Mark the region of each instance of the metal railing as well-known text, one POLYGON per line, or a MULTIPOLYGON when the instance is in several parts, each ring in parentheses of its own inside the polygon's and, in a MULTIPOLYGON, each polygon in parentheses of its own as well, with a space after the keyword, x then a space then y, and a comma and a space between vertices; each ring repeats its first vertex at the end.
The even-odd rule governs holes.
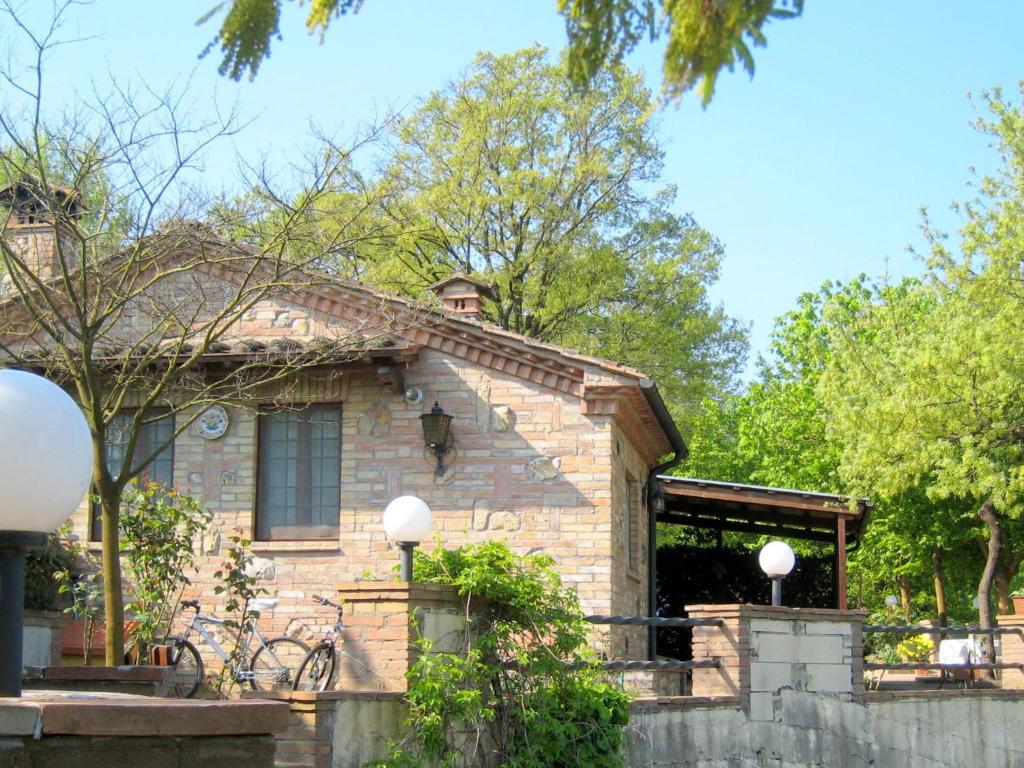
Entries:
MULTIPOLYGON (((724 620, 716 618, 703 618, 697 619, 681 618, 647 617, 616 615, 591 615, 583 618, 592 624, 622 626, 643 626, 687 628, 724 625, 724 620)), ((602 667, 608 671, 645 670, 643 671, 674 670, 682 671, 705 668, 721 668, 720 659, 716 657, 709 659, 682 661, 674 660, 626 660, 614 659, 602 662, 602 667)))
MULTIPOLYGON (((1024 669, 1024 663, 990 662, 978 662, 970 661, 962 663, 922 662, 865 662, 863 668, 867 671, 924 671, 933 670, 943 672, 982 671, 990 671, 1008 669, 1024 669)), ((953 625, 942 627, 936 627, 917 625, 864 625, 863 633, 916 634, 946 635, 953 634, 982 635, 995 636, 1009 634, 1024 635, 1024 629, 1017 627, 995 627, 985 628, 973 625, 953 625)))

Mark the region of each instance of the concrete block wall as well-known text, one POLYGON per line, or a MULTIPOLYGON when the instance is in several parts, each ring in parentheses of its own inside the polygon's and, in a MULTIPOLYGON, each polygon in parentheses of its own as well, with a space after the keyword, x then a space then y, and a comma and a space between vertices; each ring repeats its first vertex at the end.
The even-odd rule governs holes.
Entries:
POLYGON ((720 667, 693 670, 693 695, 698 696, 734 696, 749 709, 751 719, 774 720, 773 703, 779 690, 788 689, 828 694, 851 702, 864 694, 862 629, 864 616, 863 612, 745 605, 690 606, 687 611, 691 618, 720 618, 723 626, 695 627, 693 639, 694 660, 718 659, 720 667))
POLYGON ((23 640, 23 667, 41 667, 60 662, 64 626, 68 617, 61 612, 26 609, 24 613, 23 640))
POLYGON ((362 768, 368 762, 385 758, 390 744, 398 742, 404 734, 408 708, 400 693, 376 692, 333 691, 324 693, 304 692, 245 692, 245 698, 269 699, 288 703, 290 710, 288 729, 277 737, 277 749, 274 764, 283 768, 362 768))

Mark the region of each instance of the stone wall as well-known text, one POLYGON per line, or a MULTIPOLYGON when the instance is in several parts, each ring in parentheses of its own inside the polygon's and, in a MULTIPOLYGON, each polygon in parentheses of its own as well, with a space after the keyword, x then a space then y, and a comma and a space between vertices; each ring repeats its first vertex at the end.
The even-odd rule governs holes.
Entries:
POLYGON ((132 766, 136 768, 193 768, 200 765, 221 768, 273 768, 275 749, 274 733, 286 731, 288 708, 277 702, 227 702, 165 701, 124 696, 113 700, 94 697, 76 699, 52 695, 6 700, 0 704, 0 768, 78 768, 82 766, 132 766))
POLYGON ((408 709, 400 693, 331 691, 322 693, 302 692, 277 693, 261 692, 247 692, 246 697, 278 700, 290 704, 289 729, 278 737, 276 765, 286 768, 362 768, 367 762, 384 758, 390 744, 402 739, 408 709))
POLYGON ((838 696, 783 687, 773 694, 770 720, 752 718, 741 706, 724 704, 638 701, 634 707, 628 734, 628 763, 631 768, 724 768, 728 766, 771 768, 980 768, 1024 765, 1024 709, 1020 692, 972 690, 935 691, 910 694, 870 694, 865 702, 847 701, 838 696))
POLYGON ((60 662, 63 635, 63 631, 67 618, 62 612, 27 609, 24 612, 23 637, 23 667, 43 667, 60 662))
MULTIPOLYGON (((584 413, 581 399, 449 355, 424 349, 406 373, 405 384, 423 390, 423 402, 415 404, 381 386, 372 371, 325 378, 301 388, 305 398, 342 403, 342 439, 340 532, 335 540, 253 541, 254 567, 269 595, 279 599, 278 608, 260 618, 268 634, 288 633, 311 641, 333 620, 332 610, 320 608, 309 599, 312 594, 332 595, 337 582, 391 580, 400 554, 385 538, 379 515, 388 501, 401 494, 415 494, 433 508, 436 538, 422 543, 426 550, 502 538, 520 553, 546 552, 557 560, 565 582, 576 588, 588 613, 630 613, 646 611, 646 514, 639 509, 639 567, 628 573, 623 566, 623 476, 628 470, 641 488, 649 469, 634 443, 617 428, 614 416, 584 413), (449 468, 442 477, 435 476, 436 460, 424 447, 419 417, 437 400, 453 417, 454 451, 445 458, 449 468)), ((190 428, 175 442, 175 486, 195 496, 214 516, 213 529, 197 544, 203 566, 190 591, 208 611, 219 612, 225 603, 213 578, 234 531, 253 536, 256 475, 256 413, 230 408, 231 423, 224 437, 207 441, 190 428)), ((643 658, 646 652, 643 629, 631 629, 628 656, 643 658)), ((83 506, 74 519, 76 535, 88 538, 88 510, 83 506)), ((615 655, 626 655, 626 629, 621 631, 615 655)))

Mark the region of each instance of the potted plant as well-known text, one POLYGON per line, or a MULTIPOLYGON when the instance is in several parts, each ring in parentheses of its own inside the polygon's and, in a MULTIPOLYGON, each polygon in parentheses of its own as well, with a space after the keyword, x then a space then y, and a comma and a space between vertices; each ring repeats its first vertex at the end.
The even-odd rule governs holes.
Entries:
POLYGON ((1019 589, 1009 593, 1012 601, 1015 614, 1024 614, 1024 590, 1019 589))
MULTIPOLYGON (((910 635, 900 642, 895 649, 900 662, 907 663, 927 663, 931 661, 936 648, 934 643, 927 635, 910 635)), ((915 679, 935 677, 935 670, 917 669, 915 673, 915 679)))

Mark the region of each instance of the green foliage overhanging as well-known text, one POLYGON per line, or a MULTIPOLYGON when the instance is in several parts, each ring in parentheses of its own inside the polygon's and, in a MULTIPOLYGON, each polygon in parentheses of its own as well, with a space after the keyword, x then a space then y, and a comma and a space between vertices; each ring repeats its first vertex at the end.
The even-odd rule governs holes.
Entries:
MULTIPOLYGON (((569 50, 568 75, 578 88, 588 88, 602 72, 613 71, 636 45, 646 38, 652 41, 665 34, 667 41, 663 59, 662 100, 677 101, 687 92, 695 88, 704 107, 711 101, 718 75, 725 69, 732 71, 738 63, 753 77, 755 66, 751 48, 768 44, 763 29, 769 21, 797 18, 803 11, 804 0, 660 0, 557 0, 557 10, 565 19, 569 50)), ((270 57, 271 40, 280 39, 281 0, 227 0, 216 4, 196 22, 200 25, 223 13, 224 17, 216 36, 203 51, 204 56, 219 45, 223 56, 218 72, 236 80, 246 75, 254 79, 263 61, 270 57)), ((317 33, 321 42, 333 18, 359 11, 363 0, 310 0, 305 24, 309 34, 317 33)))
POLYGON ((621 768, 624 729, 628 721, 629 696, 608 683, 587 647, 587 629, 575 592, 562 586, 554 561, 546 555, 518 556, 501 542, 489 542, 449 551, 438 548, 433 553, 416 552, 415 573, 416 581, 453 586, 466 604, 467 615, 474 617, 460 653, 436 653, 424 643, 421 657, 409 672, 409 733, 387 759, 373 764, 379 768, 421 768, 437 765, 452 768, 621 768))

